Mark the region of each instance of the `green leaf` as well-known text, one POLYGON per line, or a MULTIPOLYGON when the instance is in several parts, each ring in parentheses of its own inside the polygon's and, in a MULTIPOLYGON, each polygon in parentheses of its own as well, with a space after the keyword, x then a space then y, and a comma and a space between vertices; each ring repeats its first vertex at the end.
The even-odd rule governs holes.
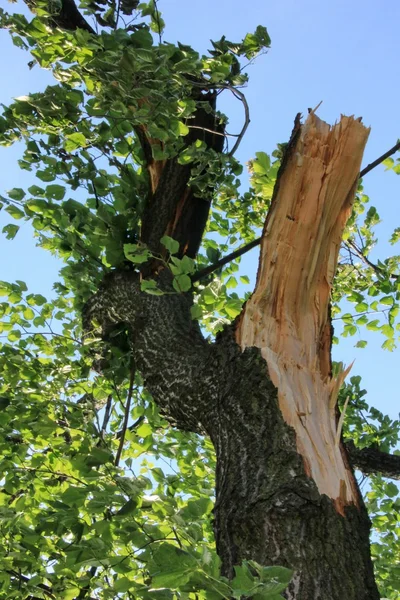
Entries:
POLYGON ((153 280, 142 280, 141 283, 141 290, 151 295, 161 296, 164 295, 164 292, 158 288, 157 283, 153 280))
POLYGON ((398 495, 399 491, 398 487, 394 484, 394 483, 390 482, 386 484, 385 488, 385 492, 388 497, 392 498, 398 495))
POLYGON ((89 144, 84 134, 77 132, 65 135, 66 141, 64 147, 67 152, 72 152, 78 148, 85 147, 89 144))
POLYGON ((56 176, 53 169, 49 168, 44 170, 39 170, 36 172, 36 176, 40 179, 45 182, 53 181, 54 180, 56 176))
POLYGON ((391 306, 394 304, 394 298, 391 296, 385 296, 381 298, 380 298, 379 302, 382 304, 386 305, 391 306))
POLYGON ((5 211, 11 216, 15 219, 18 220, 24 217, 26 215, 25 214, 22 210, 17 207, 13 205, 10 205, 6 207, 5 211))
POLYGON ((138 501, 135 499, 130 498, 127 502, 126 502, 116 514, 115 516, 119 516, 120 517, 129 515, 135 512, 138 506, 138 501))
POLYGON ((57 200, 61 200, 64 198, 66 191, 65 187, 57 184, 53 184, 46 187, 45 197, 46 196, 50 201, 52 199, 57 200))
POLYGON ((13 224, 9 224, 5 226, 4 226, 2 230, 2 231, 6 236, 7 239, 12 240, 16 235, 19 229, 19 226, 13 224))
POLYGON ((201 308, 198 304, 196 304, 191 307, 191 316, 193 320, 198 320, 202 318, 203 314, 203 312, 201 308))
POLYGON ((133 263, 138 264, 144 263, 150 258, 151 254, 149 250, 145 247, 137 244, 124 244, 124 254, 127 259, 133 263))
POLYGON ((152 583, 152 587, 159 588, 171 587, 172 589, 176 589, 186 584, 189 580, 194 569, 196 569, 196 559, 188 553, 177 548, 171 544, 163 543, 154 551, 149 567, 152 583))
POLYGON ((356 347, 361 348, 362 348, 366 347, 368 342, 364 340, 360 340, 356 343, 356 347))
POLYGON ((86 463, 90 466, 97 466, 112 462, 113 458, 109 451, 101 448, 92 448, 90 455, 88 455, 86 459, 86 463))
POLYGON ((229 300, 228 300, 224 306, 224 308, 228 316, 234 319, 235 318, 241 313, 242 308, 242 304, 240 300, 231 299, 229 300))
POLYGON ((12 199, 17 201, 21 201, 24 198, 25 194, 24 190, 20 188, 14 188, 8 191, 8 196, 12 199))
POLYGON ((188 135, 189 131, 189 127, 185 124, 183 122, 179 121, 178 126, 178 132, 180 136, 184 136, 188 135))
POLYGON ((34 311, 30 308, 26 308, 23 312, 23 314, 24 318, 28 320, 32 320, 35 316, 35 315, 34 311))
POLYGON ((178 292, 186 292, 190 290, 192 286, 192 284, 191 280, 189 276, 185 274, 181 274, 181 275, 176 276, 173 281, 173 285, 174 289, 178 292))
POLYGON ((18 341, 21 337, 21 332, 18 330, 12 330, 7 336, 9 341, 12 342, 18 341))
POLYGON ((171 255, 176 254, 179 250, 179 242, 176 241, 172 238, 168 236, 163 236, 160 241, 163 246, 169 251, 171 255))
POLYGON ((148 436, 152 435, 153 431, 152 426, 147 423, 143 423, 137 428, 136 432, 138 436, 144 438, 148 436))

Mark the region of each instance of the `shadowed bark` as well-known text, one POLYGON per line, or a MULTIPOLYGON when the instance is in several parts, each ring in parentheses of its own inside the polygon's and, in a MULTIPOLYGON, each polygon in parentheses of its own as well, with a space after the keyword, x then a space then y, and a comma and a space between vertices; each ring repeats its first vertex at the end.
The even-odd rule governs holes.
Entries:
MULTIPOLYGON (((77 29, 83 29, 93 34, 97 33, 84 18, 78 9, 74 1, 75 0, 62 0, 60 10, 54 3, 55 9, 50 20, 50 25, 63 29, 73 31, 77 29)), ((37 3, 36 0, 24 0, 31 11, 35 12, 37 3)))
POLYGON ((355 445, 353 441, 346 441, 345 445, 349 454, 350 460, 353 466, 361 471, 364 475, 379 474, 385 477, 400 480, 400 455, 393 455, 372 447, 358 448, 355 445))

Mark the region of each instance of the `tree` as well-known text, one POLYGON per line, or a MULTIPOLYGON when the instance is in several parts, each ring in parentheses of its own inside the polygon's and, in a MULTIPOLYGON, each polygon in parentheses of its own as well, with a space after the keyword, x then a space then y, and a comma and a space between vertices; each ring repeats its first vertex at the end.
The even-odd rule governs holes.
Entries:
MULTIPOLYGON (((358 119, 344 117, 332 129, 311 111, 304 124, 298 115, 289 142, 279 145, 272 158, 260 151, 250 163, 251 189, 241 193, 241 166, 234 156, 249 123, 249 108, 242 88, 247 80, 243 64, 270 46, 267 30, 261 26, 237 44, 221 38, 207 56, 200 56, 189 46, 162 42, 164 24, 156 2, 81 2, 81 12, 72 0, 49 3, 29 0, 34 19, 1 13, 2 26, 9 29, 16 45, 30 50, 35 64, 51 69, 57 81, 43 92, 21 97, 4 110, 0 125, 1 143, 25 142, 21 168, 34 170, 42 185, 12 189, 2 201, 9 216, 31 222, 40 245, 65 261, 53 300, 28 292, 23 281, 2 284, 3 329, 8 338, 1 348, 2 494, 2 595, 8 598, 262 598, 374 600, 379 597, 371 562, 380 554, 375 575, 383 593, 393 599, 400 588, 396 574, 398 528, 390 513, 400 512, 396 486, 380 477, 400 477, 400 457, 388 451, 397 444, 400 425, 371 408, 370 415, 381 427, 363 423, 364 392, 356 375, 344 384, 347 369, 331 363, 331 314, 340 314, 342 297, 352 300, 360 316, 343 315, 347 334, 363 323, 386 334, 386 348, 394 346, 399 296, 398 257, 375 265, 368 257, 378 212, 372 207, 361 221, 366 199, 360 178, 376 165, 359 170, 368 131, 358 119), (260 243, 261 251, 256 288, 246 303, 233 291, 241 254, 260 243), (386 543, 374 542, 371 556, 369 519, 352 467, 376 474, 368 503, 386 543), (243 106, 244 125, 230 147, 226 116, 217 111, 218 96, 231 93, 243 106), (379 303, 387 308, 387 323, 367 316, 379 303), (242 246, 228 255, 224 237, 242 246), (161 461, 171 461, 165 473, 161 461)), ((398 144, 375 162, 398 170, 392 156, 398 144)), ((11 222, 2 231, 14 239, 19 226, 11 222)))

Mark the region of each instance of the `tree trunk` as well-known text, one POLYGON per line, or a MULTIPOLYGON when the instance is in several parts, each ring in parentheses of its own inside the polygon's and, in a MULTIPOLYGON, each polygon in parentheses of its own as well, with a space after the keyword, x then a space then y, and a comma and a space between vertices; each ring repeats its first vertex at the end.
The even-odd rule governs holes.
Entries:
MULTIPOLYGON (((344 118, 332 129, 311 114, 302 128, 298 118, 281 170, 264 231, 256 290, 237 321, 218 336, 214 343, 205 342, 197 323, 190 318, 191 294, 152 296, 140 292, 140 275, 132 272, 115 272, 107 277, 96 295, 87 304, 83 315, 86 330, 99 323, 103 337, 119 322, 129 327, 133 356, 147 388, 164 413, 177 427, 209 435, 215 447, 217 459, 215 516, 214 527, 218 554, 222 560, 222 573, 231 578, 235 565, 248 558, 265 565, 282 565, 295 571, 285 597, 292 600, 377 600, 379 596, 374 580, 369 545, 369 520, 341 440, 336 407, 337 392, 346 373, 332 378, 330 362, 331 326, 329 316, 329 292, 336 266, 342 232, 350 210, 368 131, 357 120, 344 118)), ((164 270, 156 275, 160 287, 171 290, 171 274, 164 270)), ((171 222, 170 212, 164 223, 171 222)), ((151 239, 147 223, 146 236, 151 239)))

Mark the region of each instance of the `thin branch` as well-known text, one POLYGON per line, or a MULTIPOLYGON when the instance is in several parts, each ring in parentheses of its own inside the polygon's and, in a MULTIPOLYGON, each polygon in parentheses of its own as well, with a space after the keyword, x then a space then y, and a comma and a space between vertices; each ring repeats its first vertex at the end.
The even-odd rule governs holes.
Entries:
MULTIPOLYGON (((6 573, 19 580, 19 583, 23 582, 24 583, 28 583, 30 582, 30 578, 23 575, 12 570, 7 570, 6 568, 6 573)), ((44 594, 51 598, 55 598, 55 596, 52 591, 50 587, 46 585, 41 583, 36 583, 35 587, 43 591, 44 594)))
POLYGON ((199 271, 192 276, 192 283, 196 282, 206 277, 210 274, 222 267, 229 262, 236 258, 241 256, 260 244, 262 238, 260 237, 240 248, 234 251, 228 255, 218 260, 217 262, 210 265, 199 271))
MULTIPOLYGON (((261 243, 262 237, 260 237, 239 249, 224 257, 215 263, 196 273, 192 278, 192 282, 196 282, 217 270, 235 258, 244 254, 261 243)), ((384 154, 361 170, 359 174, 360 179, 385 160, 397 151, 400 150, 400 141, 384 154)), ((382 274, 382 270, 363 255, 360 249, 353 242, 347 242, 354 250, 361 259, 378 273, 382 274)), ((241 133, 234 147, 228 155, 232 155, 237 148, 243 136, 248 124, 247 123, 241 133)), ((242 93, 229 86, 221 86, 232 90, 244 97, 244 105, 247 106, 247 101, 242 93)), ((393 274, 389 276, 394 279, 398 279, 396 275, 393 274)))
POLYGON ((359 177, 361 178, 372 170, 400 149, 400 141, 398 141, 397 144, 381 156, 371 163, 364 168, 360 173, 359 177))
POLYGON ((238 148, 244 136, 250 122, 250 116, 249 107, 245 95, 239 90, 231 86, 226 86, 226 89, 229 89, 233 94, 233 95, 241 101, 244 107, 245 113, 245 121, 241 131, 232 149, 228 154, 228 156, 233 156, 238 148))
POLYGON ((197 129, 201 130, 205 132, 208 132, 212 134, 217 135, 224 137, 240 137, 236 134, 233 134, 223 133, 207 128, 201 126, 191 125, 187 125, 189 129, 197 129))
MULTIPOLYGON (((385 276, 387 275, 384 269, 383 269, 374 263, 369 260, 363 253, 361 249, 351 240, 347 240, 345 245, 350 247, 363 262, 367 265, 372 268, 377 275, 385 276)), ((398 279, 398 276, 394 274, 389 274, 390 279, 398 279)))
POLYGON ((82 600, 86 598, 87 599, 88 598, 88 594, 90 591, 90 581, 95 577, 97 570, 98 566, 93 566, 87 571, 87 575, 89 579, 89 581, 85 587, 81 588, 76 600, 82 600))
POLYGON ((130 381, 127 402, 126 402, 124 418, 123 425, 121 432, 120 441, 115 460, 115 466, 118 466, 120 461, 121 456, 125 440, 126 431, 127 429, 130 412, 131 403, 133 394, 133 390, 135 377, 135 366, 132 362, 130 377, 130 381))
POLYGON ((117 3, 117 11, 116 15, 114 31, 115 30, 118 28, 118 23, 120 15, 121 1, 122 0, 118 0, 117 3))
POLYGON ((352 440, 350 440, 345 442, 352 465, 366 475, 376 474, 380 474, 385 477, 400 480, 400 456, 387 453, 371 447, 361 448, 363 449, 357 448, 352 440))
POLYGON ((214 84, 208 81, 200 82, 190 81, 190 85, 195 87, 199 87, 205 89, 218 89, 222 90, 226 89, 230 91, 237 99, 241 101, 244 107, 245 115, 245 121, 241 131, 231 151, 226 156, 233 156, 237 150, 244 136, 250 122, 250 115, 249 106, 246 98, 243 92, 233 86, 226 83, 220 84, 214 84))
MULTIPOLYGON (((47 596, 51 598, 56 598, 56 596, 53 592, 51 587, 41 583, 37 583, 34 587, 41 590, 47 596)), ((30 578, 10 569, 9 571, 7 568, 5 572, 19 580, 19 582, 26 583, 30 583, 30 578)), ((87 600, 96 600, 95 598, 91 597, 87 597, 87 600)))
POLYGON ((156 16, 157 25, 158 27, 159 43, 161 46, 162 42, 161 23, 159 10, 158 9, 157 0, 154 0, 154 4, 156 16))
POLYGON ((112 399, 113 399, 112 394, 109 394, 107 400, 103 421, 100 431, 100 436, 101 440, 104 440, 104 437, 109 420, 111 415, 112 399))
MULTIPOLYGON (((143 422, 145 417, 142 415, 131 425, 128 428, 127 426, 127 431, 133 432, 131 431, 133 431, 143 422)), ((116 439, 121 439, 122 436, 125 435, 125 431, 122 429, 116 433, 116 439)))

